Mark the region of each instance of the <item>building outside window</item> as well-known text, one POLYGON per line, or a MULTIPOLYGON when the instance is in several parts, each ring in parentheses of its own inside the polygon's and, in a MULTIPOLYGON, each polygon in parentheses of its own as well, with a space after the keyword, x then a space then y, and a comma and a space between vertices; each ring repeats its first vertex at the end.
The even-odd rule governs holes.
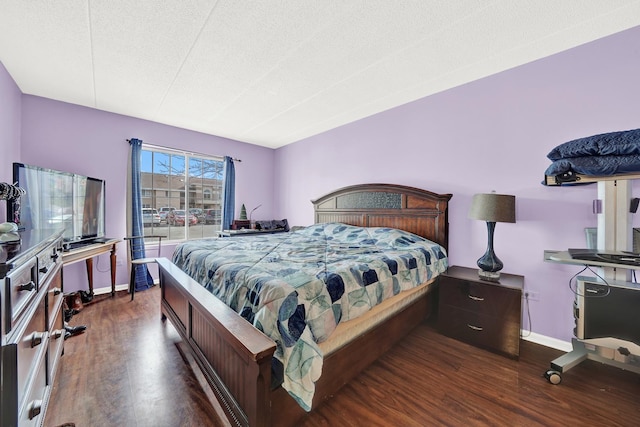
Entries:
POLYGON ((224 180, 223 170, 224 166, 222 158, 203 156, 176 150, 160 149, 143 145, 141 167, 142 205, 146 208, 155 208, 160 216, 160 224, 144 224, 144 235, 164 235, 169 240, 182 240, 217 236, 220 226, 224 180))

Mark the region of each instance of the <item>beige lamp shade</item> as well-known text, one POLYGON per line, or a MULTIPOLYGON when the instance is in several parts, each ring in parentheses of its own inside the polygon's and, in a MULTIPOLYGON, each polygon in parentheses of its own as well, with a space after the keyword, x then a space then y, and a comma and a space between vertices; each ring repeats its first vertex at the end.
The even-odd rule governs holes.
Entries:
POLYGON ((483 193, 481 194, 475 194, 473 197, 468 217, 472 219, 481 220, 488 222, 501 222, 516 223, 515 206, 515 196, 492 193, 483 193))

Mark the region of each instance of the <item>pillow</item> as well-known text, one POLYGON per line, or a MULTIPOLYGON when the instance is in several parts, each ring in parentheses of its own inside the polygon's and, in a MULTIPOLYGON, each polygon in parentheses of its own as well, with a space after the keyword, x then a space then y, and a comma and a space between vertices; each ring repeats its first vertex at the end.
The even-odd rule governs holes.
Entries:
POLYGON ((590 156, 567 158, 554 161, 545 171, 545 175, 550 176, 559 175, 571 171, 581 174, 588 175, 611 175, 627 173, 640 172, 640 154, 632 155, 620 155, 590 156))
POLYGON ((288 222, 286 218, 282 220, 267 220, 255 221, 256 229, 261 230, 280 230, 289 231, 288 222))
POLYGON ((278 229, 282 229, 285 231, 289 231, 289 228, 287 219, 282 219, 284 220, 274 220, 273 223, 275 228, 278 229))
POLYGON ((621 131, 595 135, 570 141, 560 145, 551 150, 547 156, 551 160, 588 156, 602 156, 631 155, 640 154, 640 129, 633 129, 635 130, 621 131))
POLYGON ((273 221, 269 220, 262 220, 258 221, 255 221, 255 228, 258 230, 271 230, 273 227, 273 221))

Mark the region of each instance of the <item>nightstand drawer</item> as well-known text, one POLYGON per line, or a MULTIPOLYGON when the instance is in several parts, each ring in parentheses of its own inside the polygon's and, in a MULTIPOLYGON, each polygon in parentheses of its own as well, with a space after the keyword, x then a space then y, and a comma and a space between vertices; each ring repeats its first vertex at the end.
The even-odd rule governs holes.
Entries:
POLYGON ((520 319, 514 316, 510 318, 489 316, 446 305, 440 305, 438 326, 441 333, 454 338, 501 353, 513 358, 517 358, 519 354, 520 319))
POLYGON ((501 287, 486 283, 476 282, 448 277, 443 277, 440 289, 440 303, 490 316, 502 316, 512 311, 514 306, 520 306, 521 293, 515 290, 501 287))
POLYGON ((524 286, 524 276, 502 273, 498 282, 483 281, 478 276, 477 270, 458 266, 451 266, 440 278, 438 314, 438 329, 443 334, 499 353, 514 358, 518 358, 519 350, 522 290, 524 286))

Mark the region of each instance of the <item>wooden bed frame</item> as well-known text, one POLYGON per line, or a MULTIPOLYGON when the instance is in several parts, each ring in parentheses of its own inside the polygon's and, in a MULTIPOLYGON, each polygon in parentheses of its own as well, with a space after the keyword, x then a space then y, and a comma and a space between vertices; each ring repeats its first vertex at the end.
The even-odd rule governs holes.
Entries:
MULTIPOLYGON (((271 361, 276 344, 215 297, 168 260, 162 258, 159 262, 160 282, 162 290, 161 307, 163 321, 168 317, 190 350, 231 423, 240 426, 291 426, 306 413, 281 386, 271 391, 271 361)), ((340 222, 352 225, 390 227, 402 229, 427 238, 447 248, 448 238, 448 203, 452 194, 440 194, 405 186, 386 184, 363 184, 340 189, 312 202, 315 209, 315 222, 340 222)), ((337 392, 340 388, 377 359, 427 317, 431 309, 431 293, 422 297, 399 313, 325 358, 321 378, 317 381, 313 404, 313 409, 337 392)))

